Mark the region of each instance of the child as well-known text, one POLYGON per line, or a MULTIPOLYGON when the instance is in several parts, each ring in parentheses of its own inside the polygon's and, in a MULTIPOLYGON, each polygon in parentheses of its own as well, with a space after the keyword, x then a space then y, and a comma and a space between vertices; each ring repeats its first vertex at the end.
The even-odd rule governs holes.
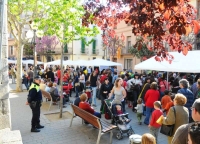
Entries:
POLYGON ((161 102, 162 108, 163 110, 166 106, 168 102, 169 103, 171 100, 170 93, 172 93, 168 90, 165 90, 164 93, 165 95, 162 97, 161 102))
POLYGON ((119 121, 120 119, 123 123, 123 121, 127 123, 125 124, 127 124, 132 120, 127 118, 128 117, 124 117, 128 115, 126 114, 124 114, 122 110, 120 105, 114 105, 116 106, 116 110, 118 117, 119 115, 119 121))
POLYGON ((71 98, 72 88, 73 90, 72 80, 70 79, 68 84, 69 90, 69 95, 71 98))
POLYGON ((164 108, 163 112, 167 112, 165 113, 168 114, 169 110, 173 105, 174 107, 174 103, 173 100, 175 96, 173 95, 171 95, 171 101, 167 103, 166 107, 164 108))
POLYGON ((84 89, 84 91, 87 95, 89 104, 91 105, 92 101, 92 87, 89 85, 91 84, 90 81, 86 81, 85 85, 86 83, 86 85, 84 89))
POLYGON ((156 144, 156 140, 155 140, 154 136, 148 133, 146 133, 142 135, 142 139, 141 144, 156 144))
POLYGON ((161 109, 161 105, 160 101, 155 101, 154 104, 154 108, 155 110, 153 111, 151 120, 149 125, 150 131, 151 134, 155 137, 156 141, 157 144, 157 140, 159 129, 161 126, 160 124, 156 123, 156 121, 161 117, 159 116, 163 115, 163 113, 161 109))
POLYGON ((188 138, 188 144, 200 144, 200 124, 199 123, 195 123, 193 124, 189 127, 188 138))
POLYGON ((143 105, 142 100, 140 97, 137 101, 138 104, 137 105, 135 108, 137 111, 137 116, 139 125, 143 124, 142 123, 141 121, 142 119, 143 109, 144 103, 143 105))

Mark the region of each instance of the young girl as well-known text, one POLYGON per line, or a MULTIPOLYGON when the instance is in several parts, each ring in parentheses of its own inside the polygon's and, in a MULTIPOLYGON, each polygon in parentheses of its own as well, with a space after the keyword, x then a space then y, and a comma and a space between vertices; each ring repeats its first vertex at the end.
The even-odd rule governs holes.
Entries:
POLYGON ((188 144, 200 144, 200 124, 199 123, 195 123, 191 125, 189 129, 188 138, 188 144))
POLYGON ((137 101, 137 106, 135 108, 137 111, 137 116, 139 125, 143 124, 142 123, 141 121, 142 119, 143 109, 144 103, 143 105, 142 100, 140 97, 137 101))

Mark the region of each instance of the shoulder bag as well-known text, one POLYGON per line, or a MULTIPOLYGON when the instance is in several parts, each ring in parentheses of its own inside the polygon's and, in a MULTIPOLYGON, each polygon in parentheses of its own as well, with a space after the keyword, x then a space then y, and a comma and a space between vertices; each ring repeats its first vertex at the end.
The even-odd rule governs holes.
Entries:
MULTIPOLYGON (((171 125, 166 125, 162 124, 160 131, 160 133, 162 133, 163 134, 171 137, 173 134, 173 132, 175 124, 171 125)), ((175 107, 173 107, 174 111, 175 121, 176 119, 176 112, 175 107)))

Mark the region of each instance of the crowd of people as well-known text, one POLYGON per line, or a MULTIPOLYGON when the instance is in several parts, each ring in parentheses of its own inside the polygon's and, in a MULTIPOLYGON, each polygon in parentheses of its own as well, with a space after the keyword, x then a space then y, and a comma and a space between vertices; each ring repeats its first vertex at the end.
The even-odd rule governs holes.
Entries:
MULTIPOLYGON (((140 74, 136 72, 134 73, 130 71, 124 70, 120 72, 114 67, 100 71, 98 67, 94 68, 90 67, 67 67, 63 72, 65 73, 61 78, 61 71, 59 66, 51 66, 44 70, 41 66, 38 70, 38 75, 40 75, 42 79, 40 86, 41 89, 48 92, 52 95, 54 103, 56 104, 56 100, 60 95, 56 85, 61 85, 60 81, 62 77, 64 86, 66 83, 71 97, 74 90, 76 99, 74 103, 81 108, 98 117, 101 118, 105 111, 105 99, 112 99, 112 105, 119 109, 118 104, 123 113, 126 113, 127 109, 130 109, 137 114, 138 122, 139 125, 146 124, 149 128, 149 134, 147 134, 143 137, 150 137, 150 133, 156 141, 152 140, 152 144, 157 143, 159 130, 162 125, 174 125, 172 135, 168 136, 168 144, 185 144, 189 141, 190 144, 194 144, 199 143, 200 138, 197 136, 199 134, 199 124, 196 122, 200 121, 200 79, 199 74, 169 73, 169 76, 164 72, 159 72, 153 71, 149 74, 145 73, 140 74), (92 108, 97 106, 97 99, 101 100, 101 106, 98 113, 92 108), (182 137, 183 131, 186 136, 182 137), (162 122, 158 123, 158 118, 162 122), (142 117, 146 117, 143 120, 142 117)), ((32 67, 28 71, 24 70, 24 83, 28 89, 32 81, 32 67)), ((129 118, 127 122, 130 122, 129 118)))

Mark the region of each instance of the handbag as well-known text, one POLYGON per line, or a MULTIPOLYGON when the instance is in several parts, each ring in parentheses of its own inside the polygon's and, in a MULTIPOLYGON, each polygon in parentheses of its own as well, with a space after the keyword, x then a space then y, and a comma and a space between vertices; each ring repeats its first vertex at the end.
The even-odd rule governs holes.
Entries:
MULTIPOLYGON (((163 134, 171 137, 173 134, 175 124, 171 125, 166 125, 162 124, 160 131, 160 133, 162 133, 163 134)), ((176 118, 176 112, 174 107, 173 106, 174 112, 175 120, 176 118)))

